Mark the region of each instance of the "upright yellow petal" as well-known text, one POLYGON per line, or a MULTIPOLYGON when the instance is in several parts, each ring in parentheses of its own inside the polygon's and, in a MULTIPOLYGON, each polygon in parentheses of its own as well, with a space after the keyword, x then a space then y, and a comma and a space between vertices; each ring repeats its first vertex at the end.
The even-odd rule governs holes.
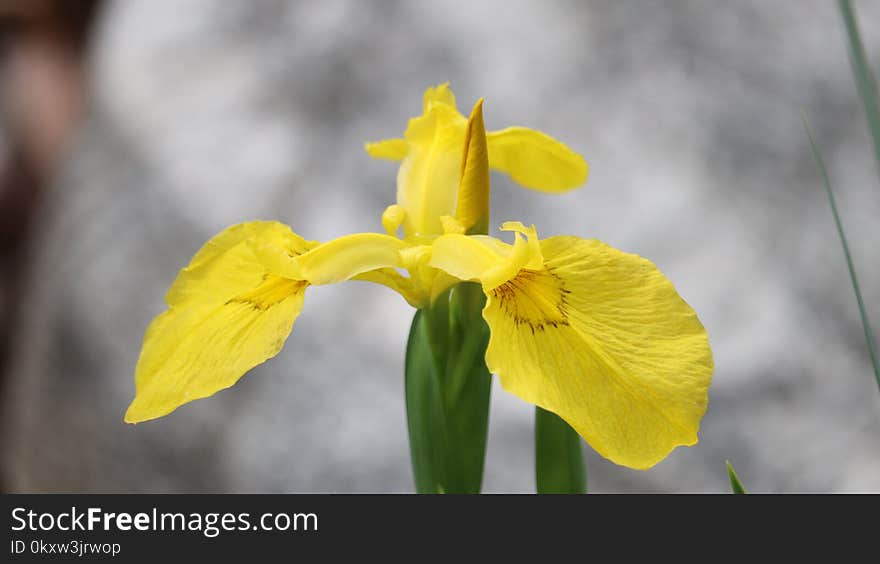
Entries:
POLYGON ((469 234, 481 234, 487 231, 483 219, 488 217, 488 176, 485 166, 487 156, 489 167, 506 173, 523 186, 545 192, 558 193, 567 191, 585 183, 589 169, 583 158, 564 144, 541 132, 521 127, 512 127, 486 134, 482 119, 482 99, 476 104, 469 121, 458 112, 454 95, 447 82, 427 89, 423 94, 423 114, 410 120, 403 139, 393 139, 366 144, 366 150, 374 158, 402 161, 397 178, 397 203, 407 211, 403 226, 405 237, 443 234, 440 217, 453 214, 466 227, 469 234))
POLYGON ((468 121, 464 144, 464 153, 461 160, 461 170, 456 209, 456 218, 465 228, 468 234, 488 234, 490 185, 489 166, 486 136, 482 110, 483 100, 481 99, 475 104, 468 121))
POLYGON ((598 241, 557 236, 541 242, 545 265, 541 270, 524 269, 506 283, 489 292, 484 315, 492 331, 486 357, 490 370, 498 375, 505 390, 561 416, 601 454, 619 464, 641 469, 653 466, 677 446, 696 444, 699 424, 707 406, 707 392, 714 366, 706 332, 692 309, 679 297, 670 281, 648 260, 618 251, 598 241))
POLYGON ((135 423, 163 416, 189 401, 209 396, 234 384, 245 372, 277 354, 283 345, 302 306, 306 282, 281 277, 271 273, 254 253, 253 241, 262 241, 283 248, 290 258, 302 253, 311 245, 281 224, 273 222, 254 222, 231 227, 210 240, 178 276, 166 298, 170 308, 154 320, 147 330, 135 374, 136 395, 125 416, 126 422, 135 423))
POLYGON ((423 113, 427 113, 432 103, 441 103, 450 107, 454 110, 457 109, 455 96, 450 87, 449 82, 445 82, 435 87, 430 87, 426 89, 423 95, 423 113))
MULTIPOLYGON (((406 139, 395 138, 374 142, 365 143, 365 150, 372 158, 395 161, 403 160, 409 153, 410 148, 406 139)), ((456 103, 454 95, 448 82, 426 89, 423 95, 423 115, 428 114, 430 107, 436 103, 443 104, 452 110, 456 110, 456 103)))
POLYGON ((461 162, 467 120, 452 107, 442 103, 431 103, 423 116, 411 119, 405 134, 409 150, 399 169, 397 180, 397 203, 407 211, 403 226, 406 236, 443 233, 440 217, 444 215, 453 215, 459 185, 461 162))
POLYGON ((503 130, 490 132, 487 135, 490 168, 509 174, 513 180, 527 188, 552 193, 561 193, 577 187, 586 182, 588 174, 588 165, 581 156, 559 141, 539 131, 521 127, 511 127, 503 130))

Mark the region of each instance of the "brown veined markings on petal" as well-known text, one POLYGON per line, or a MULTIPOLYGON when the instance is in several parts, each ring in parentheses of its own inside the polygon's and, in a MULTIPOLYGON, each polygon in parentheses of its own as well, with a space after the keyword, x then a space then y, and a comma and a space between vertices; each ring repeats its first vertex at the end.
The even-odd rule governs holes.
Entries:
POLYGON ((566 289, 562 280, 554 273, 552 267, 539 270, 523 269, 512 279, 491 291, 493 297, 499 301, 500 308, 519 325, 528 325, 533 333, 545 330, 546 326, 556 327, 569 325, 567 297, 570 291, 566 289))
POLYGON ((266 273, 261 284, 252 290, 237 296, 225 303, 229 305, 235 303, 248 305, 256 309, 263 311, 267 310, 302 290, 309 283, 299 280, 294 280, 266 273))

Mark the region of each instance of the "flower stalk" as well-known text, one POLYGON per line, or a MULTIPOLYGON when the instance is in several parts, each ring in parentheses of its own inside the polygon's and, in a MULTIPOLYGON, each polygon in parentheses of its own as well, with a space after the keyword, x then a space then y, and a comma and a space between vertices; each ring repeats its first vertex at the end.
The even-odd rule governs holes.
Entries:
POLYGON ((552 412, 536 407, 535 412, 535 462, 537 494, 577 494, 586 493, 587 489, 586 473, 580 437, 566 422, 552 412))

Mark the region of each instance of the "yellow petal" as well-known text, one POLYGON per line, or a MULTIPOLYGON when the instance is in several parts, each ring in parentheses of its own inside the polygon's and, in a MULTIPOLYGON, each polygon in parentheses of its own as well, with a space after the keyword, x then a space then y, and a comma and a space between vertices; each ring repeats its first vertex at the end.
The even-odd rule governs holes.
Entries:
POLYGON ((373 158, 386 160, 397 161, 403 160, 407 155, 409 150, 406 140, 398 138, 372 142, 365 143, 365 149, 369 156, 373 158))
POLYGON ((535 268, 543 264, 540 246, 534 227, 528 228, 517 222, 507 222, 502 226, 502 230, 516 232, 514 245, 509 245, 489 236, 467 236, 459 234, 447 234, 436 238, 431 245, 430 266, 441 270, 460 280, 479 281, 487 292, 506 282, 515 276, 522 268, 535 268))
POLYGON ((294 271, 298 279, 305 280, 314 285, 332 284, 344 281, 371 270, 386 268, 400 268, 404 266, 400 253, 406 247, 402 241, 392 236, 375 233, 361 233, 344 236, 317 246, 294 259, 294 271))
POLYGON ((125 416, 126 422, 135 423, 163 416, 189 401, 209 396, 232 385, 250 369, 276 355, 283 345, 302 306, 306 282, 273 275, 253 252, 255 239, 276 245, 292 256, 304 251, 310 244, 281 224, 272 222, 254 222, 231 227, 208 242, 176 279, 166 298, 170 308, 154 320, 147 330, 135 374, 136 395, 125 416))
MULTIPOLYGON (((403 160, 409 153, 410 147, 406 139, 395 138, 374 142, 365 143, 365 150, 372 158, 395 161, 403 160)), ((437 86, 426 89, 423 95, 423 115, 427 115, 431 106, 436 103, 445 105, 448 110, 452 110, 457 114, 455 98, 448 82, 437 86)))
POLYGON ((409 151, 399 170, 397 180, 397 203, 407 211, 403 225, 404 233, 408 236, 443 233, 440 218, 444 215, 453 215, 460 177, 461 161, 467 120, 448 104, 431 104, 424 116, 411 119, 405 134, 409 147, 409 151))
POLYGON ((457 219, 451 216, 444 215, 440 217, 443 231, 444 234, 465 234, 466 230, 465 226, 460 223, 457 219))
POLYGON ((618 251, 598 241, 555 236, 541 243, 545 264, 542 270, 522 270, 517 276, 489 293, 484 315, 492 331, 486 357, 490 370, 498 375, 505 390, 561 416, 599 453, 619 464, 640 469, 651 467, 669 454, 676 446, 696 444, 699 424, 707 406, 707 392, 714 366, 706 332, 692 309, 677 294, 671 282, 648 260, 618 251))
POLYGON ((269 248, 288 260, 317 245, 315 241, 307 241, 295 233, 286 225, 272 221, 254 221, 231 226, 209 240, 195 255, 188 266, 181 270, 165 297, 167 305, 178 305, 191 300, 196 300, 207 303, 222 303, 241 292, 251 289, 261 282, 265 269, 254 265, 254 245, 269 248))
POLYGON ((488 233, 490 187, 489 180, 489 166, 486 135, 483 119, 482 108, 483 101, 481 98, 475 105, 468 120, 466 133, 464 141, 464 152, 461 162, 461 170, 456 210, 456 219, 464 226, 468 233, 475 234, 484 234, 488 233))
POLYGON ((365 272, 354 276, 351 280, 361 281, 365 281, 383 285, 397 292, 412 306, 417 309, 425 308, 429 303, 427 292, 423 289, 416 286, 411 279, 404 276, 395 270, 390 268, 383 268, 365 272))
POLYGON ((444 104, 450 107, 454 110, 456 109, 456 101, 448 81, 435 87, 430 87, 426 89, 423 95, 423 113, 427 113, 431 104, 436 102, 444 104))
POLYGON ((589 167, 583 158, 564 144, 541 132, 521 127, 511 127, 503 130, 487 133, 490 167, 508 174, 516 182, 528 188, 551 193, 561 193, 577 187, 586 181, 589 167))
POLYGON ((405 209, 395 203, 386 208, 382 215, 381 220, 383 227, 388 235, 396 238, 398 230, 405 218, 405 209))
MULTIPOLYGON (((474 281, 479 280, 484 273, 504 263, 510 252, 510 247, 499 241, 486 237, 467 236, 462 234, 448 234, 436 238, 431 246, 430 266, 446 272, 456 278, 463 280, 474 281)), ((508 278, 514 276, 515 270, 508 278)))
MULTIPOLYGON (((537 269, 541 268, 544 262, 541 246, 534 225, 527 227, 520 222, 509 221, 503 223, 501 227, 501 231, 515 232, 516 234, 525 236, 527 240, 523 241, 520 237, 516 239, 512 253, 511 261, 516 267, 518 272, 519 268, 537 269)), ((496 287, 493 284, 491 288, 496 287)))

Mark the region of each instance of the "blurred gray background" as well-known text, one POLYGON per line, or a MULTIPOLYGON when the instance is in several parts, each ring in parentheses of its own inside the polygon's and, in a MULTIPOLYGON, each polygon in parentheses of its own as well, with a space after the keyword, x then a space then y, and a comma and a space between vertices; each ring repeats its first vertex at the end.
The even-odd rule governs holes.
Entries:
MULTIPOLYGON (((590 180, 582 190, 552 197, 522 190, 500 175, 493 175, 493 224, 512 219, 536 224, 542 237, 561 233, 595 238, 654 260, 699 314, 710 336, 717 366, 697 447, 680 448, 649 472, 619 468, 585 447, 590 489, 596 492, 726 492, 725 458, 731 460, 748 489, 760 492, 880 492, 880 400, 839 242, 801 119, 806 111, 827 160, 871 317, 880 326, 880 182, 847 56, 843 26, 835 3, 825 0, 736 1, 561 1, 325 2, 166 0, 105 3, 88 52, 88 111, 47 191, 34 226, 2 397, 2 486, 10 491, 189 492, 412 492, 403 397, 403 354, 412 310, 399 296, 382 287, 359 283, 309 289, 304 310, 282 354, 246 375, 236 386, 151 423, 125 426, 121 417, 134 392, 133 372, 145 327, 164 308, 162 298, 173 278, 205 240, 231 223, 257 219, 279 219, 307 238, 323 240, 356 231, 381 231, 380 214, 395 198, 396 165, 367 158, 362 142, 400 135, 408 118, 419 113, 423 88, 449 80, 464 112, 482 96, 488 129, 526 125, 554 135, 584 155, 592 167, 590 180)), ((491 492, 534 492, 531 407, 495 386, 493 396, 484 490, 491 492)), ((866 47, 876 72, 880 63, 880 3, 856 2, 866 47)))

